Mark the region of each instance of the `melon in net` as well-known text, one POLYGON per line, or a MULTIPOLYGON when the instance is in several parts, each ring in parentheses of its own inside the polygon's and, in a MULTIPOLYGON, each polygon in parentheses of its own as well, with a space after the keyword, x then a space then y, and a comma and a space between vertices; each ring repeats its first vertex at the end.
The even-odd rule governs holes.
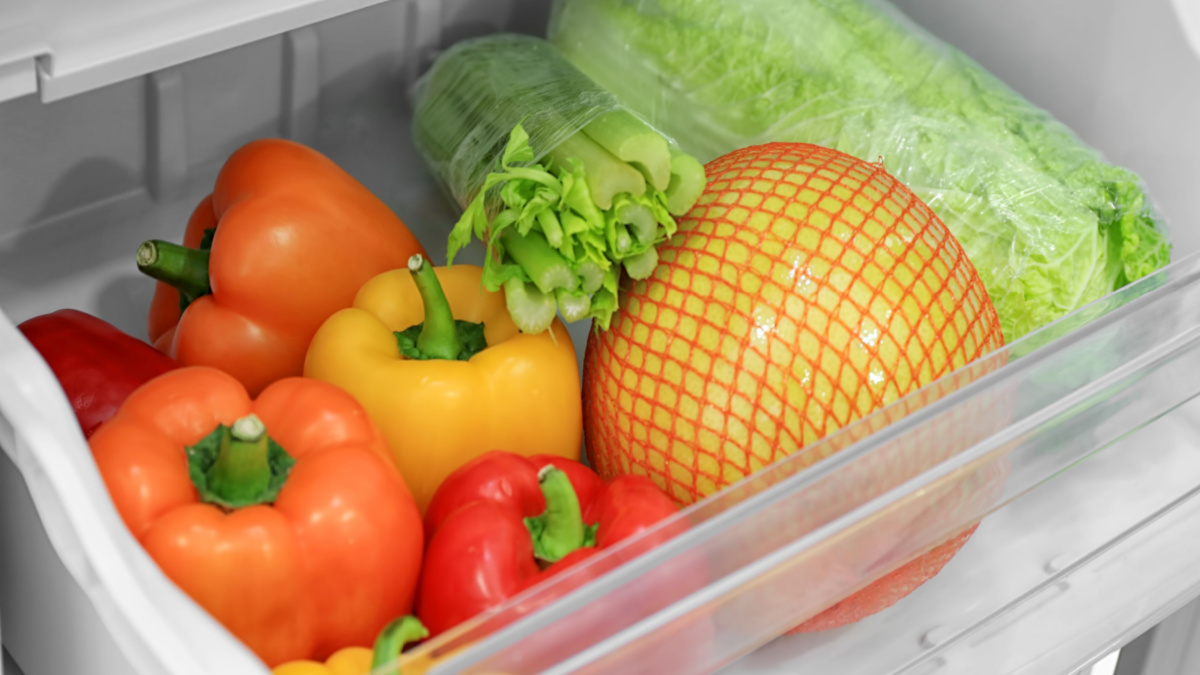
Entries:
MULTIPOLYGON (((976 272, 960 245, 934 213, 882 167, 834 150, 806 144, 777 143, 743 149, 707 164, 708 188, 672 239, 660 249, 660 264, 650 278, 629 284, 609 330, 591 335, 587 348, 584 376, 585 427, 589 462, 606 478, 628 473, 648 476, 681 504, 692 503, 789 455, 808 465, 822 459, 821 452, 807 450, 814 442, 1004 345, 998 317, 976 272)), ((866 588, 805 626, 829 628, 851 622, 894 603, 937 572, 967 539, 964 533, 866 588)), ((894 458, 896 466, 875 466, 875 472, 908 472, 914 465, 913 458, 894 458)), ((925 455, 916 463, 923 466, 942 458, 925 455)))

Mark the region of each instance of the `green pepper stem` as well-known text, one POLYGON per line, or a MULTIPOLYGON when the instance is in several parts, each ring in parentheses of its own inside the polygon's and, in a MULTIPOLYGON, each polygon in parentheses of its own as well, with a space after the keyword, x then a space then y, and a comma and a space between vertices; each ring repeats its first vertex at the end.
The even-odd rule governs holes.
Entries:
POLYGON ((271 481, 272 474, 269 462, 269 438, 264 424, 256 415, 251 414, 236 421, 223 435, 216 460, 207 472, 209 490, 226 502, 235 503, 253 499, 262 493, 271 481))
POLYGON ((546 510, 542 515, 524 519, 533 539, 535 558, 550 563, 556 562, 583 545, 586 531, 578 498, 566 473, 552 465, 547 465, 538 472, 539 483, 546 503, 546 510))
POLYGON ((447 299, 435 272, 420 253, 409 258, 408 266, 421 297, 424 307, 425 318, 417 343, 418 349, 429 358, 451 360, 457 360, 462 348, 455 320, 447 299))
MULTIPOLYGON (((415 617, 410 615, 395 620, 385 626, 378 636, 374 645, 371 672, 375 675, 383 675, 379 668, 394 663, 398 658, 405 645, 428 637, 429 633, 425 626, 415 617)), ((400 675, 400 670, 397 665, 388 675, 400 675)))
POLYGON ((159 240, 149 240, 140 245, 136 253, 136 260, 139 271, 153 278, 164 282, 174 287, 189 301, 211 292, 208 267, 210 252, 206 250, 198 250, 159 240))

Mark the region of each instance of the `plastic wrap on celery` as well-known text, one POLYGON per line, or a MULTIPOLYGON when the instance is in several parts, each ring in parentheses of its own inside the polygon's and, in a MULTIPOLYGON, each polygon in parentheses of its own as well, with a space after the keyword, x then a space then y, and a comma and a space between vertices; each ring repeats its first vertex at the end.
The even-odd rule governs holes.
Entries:
POLYGON ((864 159, 882 158, 888 171, 912 188, 944 221, 959 240, 978 271, 999 314, 1006 339, 1013 340, 1169 263, 1170 245, 1137 175, 1109 164, 1048 113, 1032 105, 964 54, 932 37, 883 0, 557 0, 549 38, 582 71, 617 96, 619 101, 674 139, 682 149, 704 162, 739 148, 772 141, 807 142, 832 147, 864 159))
POLYGON ((459 206, 466 207, 496 167, 507 146, 510 132, 521 123, 533 156, 519 160, 532 165, 601 114, 619 107, 614 97, 577 70, 548 42, 533 37, 503 34, 459 42, 442 54, 418 83, 413 129, 415 145, 459 206))
POLYGON ((654 248, 676 232, 675 216, 691 208, 703 187, 703 169, 662 135, 619 106, 611 95, 578 71, 546 41, 523 36, 499 35, 460 43, 442 55, 419 84, 414 127, 414 141, 446 189, 465 211, 449 236, 448 262, 475 237, 486 244, 483 282, 491 291, 504 288, 510 312, 521 331, 538 333, 552 323, 556 309, 567 321, 594 319, 597 328, 606 330, 615 307, 621 270, 638 279, 651 273, 658 258, 654 248))

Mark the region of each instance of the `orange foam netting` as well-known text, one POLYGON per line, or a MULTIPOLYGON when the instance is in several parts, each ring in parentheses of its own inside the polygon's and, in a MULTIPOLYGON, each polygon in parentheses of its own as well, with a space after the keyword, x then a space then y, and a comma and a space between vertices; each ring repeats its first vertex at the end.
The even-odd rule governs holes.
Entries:
MULTIPOLYGON (((998 317, 965 253, 936 215, 882 167, 830 149, 800 144, 769 144, 732 153, 707 165, 709 186, 674 238, 660 249, 661 264, 650 279, 631 284, 609 331, 591 336, 585 360, 584 391, 586 435, 590 462, 606 477, 629 473, 649 476, 682 504, 694 502, 788 455, 798 455, 805 467, 846 445, 810 450, 810 444, 1003 345, 998 317)), ((937 463, 960 447, 946 441, 973 435, 970 420, 962 420, 946 437, 906 443, 851 471, 854 485, 839 481, 820 508, 796 515, 796 535, 843 506, 865 500, 937 463)), ((803 631, 841 625, 888 606, 936 573, 966 539, 966 534, 917 559, 804 625, 803 631)), ((977 511, 998 496, 1007 468, 997 465, 935 496, 936 514, 914 504, 895 517, 911 520, 906 534, 945 524, 957 509, 977 511)), ((761 533, 772 540, 785 533, 761 533)))
POLYGON ((879 166, 830 149, 800 144, 769 144, 732 153, 707 165, 709 186, 674 238, 659 250, 662 263, 651 278, 631 285, 610 330, 590 338, 584 380, 589 459, 605 477, 631 473, 649 476, 681 503, 691 503, 805 446, 1004 344, 998 318, 974 269, 959 244, 929 208, 879 166))

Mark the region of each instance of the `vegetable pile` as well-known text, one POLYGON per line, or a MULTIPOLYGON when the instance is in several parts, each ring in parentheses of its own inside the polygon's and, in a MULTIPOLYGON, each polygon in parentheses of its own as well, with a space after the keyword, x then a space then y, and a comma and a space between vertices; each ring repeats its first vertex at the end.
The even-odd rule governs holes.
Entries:
POLYGON ((977 269, 997 309, 1006 339, 1011 341, 1168 264, 1170 247, 1138 178, 1130 172, 1106 163, 1060 122, 1028 102, 965 55, 920 30, 887 3, 860 0, 564 0, 557 5, 549 38, 579 69, 703 161, 755 144, 780 141, 814 143, 872 161, 881 157, 890 172, 933 209, 956 236, 977 269))
POLYGON ((525 36, 503 35, 461 42, 442 55, 422 82, 414 120, 415 143, 442 182, 465 211, 449 237, 448 262, 475 236, 487 243, 483 284, 494 292, 503 287, 514 323, 526 333, 545 331, 558 311, 568 322, 591 318, 604 329, 617 305, 618 283, 622 270, 632 278, 646 278, 658 261, 655 247, 675 232, 675 216, 687 213, 704 187, 701 163, 671 147, 665 138, 615 103, 611 96, 582 75, 545 41, 525 36))
MULTIPOLYGON (((59 378, 121 520, 161 570, 280 675, 362 674, 393 662, 403 647, 520 600, 457 636, 469 642, 667 541, 720 509, 675 512, 792 455, 791 467, 812 465, 878 427, 863 425, 825 446, 815 442, 899 400, 871 425, 901 417, 938 387, 955 388, 1003 360, 964 367, 1013 339, 1167 263, 1169 248, 1136 176, 1104 163, 1066 129, 952 49, 919 34, 891 11, 862 0, 561 0, 551 42, 506 34, 461 42, 443 53, 420 83, 413 125, 416 146, 463 213, 447 234, 450 263, 475 237, 486 245, 485 264, 435 267, 404 223, 363 186, 318 151, 286 140, 259 139, 234 152, 176 243, 153 239, 136 250, 136 267, 159 283, 147 319, 152 346, 80 311, 65 310, 26 321, 20 328, 59 378), (582 386, 575 347, 559 317, 591 321, 582 386), (570 569, 552 588, 525 593, 570 569), (578 462, 584 441, 591 468, 578 462)), ((1004 486, 1008 465, 986 456, 889 506, 870 529, 838 534, 849 570, 866 588, 796 610, 811 588, 849 590, 844 578, 777 586, 776 614, 805 632, 843 626, 889 607, 937 573, 960 550, 1004 486), (914 548, 895 569, 901 539, 914 548)), ((783 545, 969 447, 974 426, 963 434, 880 449, 801 492, 807 502, 779 533, 740 532, 764 550, 783 545)), ((723 550, 680 550, 633 581, 636 597, 618 613, 583 606, 567 627, 589 640, 627 630, 628 615, 653 616, 696 588, 709 588, 723 550)), ((708 666, 718 624, 697 611, 639 664, 649 673, 708 666)), ((538 656, 551 666, 585 648, 548 626, 538 656)))

